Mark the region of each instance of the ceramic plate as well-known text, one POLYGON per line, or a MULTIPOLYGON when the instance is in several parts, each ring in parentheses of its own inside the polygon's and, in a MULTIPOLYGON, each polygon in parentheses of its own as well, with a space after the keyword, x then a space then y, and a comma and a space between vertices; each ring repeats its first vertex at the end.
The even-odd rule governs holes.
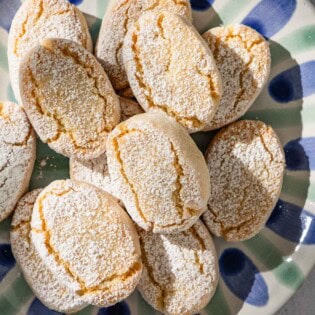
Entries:
MULTIPOLYGON (((283 144, 286 157, 286 169, 281 196, 263 231, 255 237, 242 243, 229 243, 216 239, 221 279, 215 296, 201 314, 227 315, 232 314, 272 314, 283 305, 302 283, 315 261, 315 70, 315 0, 289 0, 216 0, 191 0, 195 25, 201 33, 219 24, 243 23, 253 27, 269 40, 272 56, 272 67, 269 81, 261 94, 245 117, 252 119, 259 119, 271 125, 276 130, 283 144)), ((8 234, 10 223, 10 218, 0 224, 0 311, 1 315, 21 314, 36 315, 59 314, 46 308, 34 296, 19 272, 11 252, 8 234)), ((44 144, 38 141, 37 146, 37 160, 29 189, 45 186, 54 179, 68 178, 68 159, 53 152, 44 144)), ((10 85, 6 52, 8 33, 13 16, 21 4, 20 0, 0 0, 0 99, 15 101, 10 85)), ((130 298, 111 307, 101 309, 89 307, 77 314, 120 315, 134 314, 145 315, 157 313, 142 300, 138 293, 134 293, 130 298)), ((70 1, 77 5, 86 15, 94 41, 97 37, 98 31, 109 0, 70 1)), ((202 150, 209 144, 211 133, 193 135, 202 150)))

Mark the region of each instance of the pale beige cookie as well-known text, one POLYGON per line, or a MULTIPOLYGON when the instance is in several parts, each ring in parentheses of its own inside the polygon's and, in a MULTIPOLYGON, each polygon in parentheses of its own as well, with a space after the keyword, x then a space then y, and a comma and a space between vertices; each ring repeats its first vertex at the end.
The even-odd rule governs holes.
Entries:
POLYGON ((124 121, 135 115, 137 115, 143 113, 144 113, 144 111, 140 105, 137 102, 127 98, 121 97, 120 96, 121 115, 121 121, 124 121))
POLYGON ((119 124, 109 136, 107 143, 107 161, 112 183, 118 196, 122 201, 133 220, 140 226, 146 230, 151 230, 156 233, 165 233, 178 232, 187 229, 193 225, 206 208, 210 190, 210 181, 205 160, 196 145, 184 129, 172 119, 163 113, 151 112, 134 116, 126 121, 119 124))
POLYGON ((8 44, 8 57, 11 83, 16 98, 20 103, 19 80, 19 68, 20 62, 27 52, 46 38, 62 38, 74 41, 90 51, 92 51, 92 43, 87 24, 83 15, 75 6, 70 4, 67 0, 26 0, 18 10, 12 22, 9 35, 8 44))
POLYGON ((38 46, 31 50, 21 63, 20 71, 21 95, 25 109, 30 120, 41 140, 46 143, 57 152, 69 157, 80 159, 89 159, 98 157, 104 152, 107 135, 120 120, 120 111, 119 100, 113 89, 105 72, 93 55, 76 43, 60 39, 46 39, 38 46))
POLYGON ((142 230, 138 230, 140 238, 140 242, 144 266, 142 276, 138 286, 138 289, 145 300, 156 309, 164 314, 174 315, 195 314, 202 310, 208 303, 215 292, 218 281, 218 268, 216 251, 210 234, 202 222, 199 219, 190 229, 184 232, 169 235, 155 234, 142 230))
POLYGON ((8 102, 0 103, 0 221, 1 221, 10 215, 19 199, 24 193, 27 190, 33 169, 36 156, 36 139, 34 131, 30 124, 24 111, 19 105, 8 102))
POLYGON ((244 25, 231 25, 213 28, 202 35, 208 44, 212 52, 219 70, 221 74, 223 91, 219 107, 211 123, 204 129, 209 130, 217 129, 236 120, 246 112, 260 93, 268 79, 270 71, 271 60, 269 46, 268 42, 257 32, 253 29, 244 25))
POLYGON ((41 301, 45 305, 49 308, 62 313, 70 313, 78 311, 87 306, 87 303, 83 301, 82 297, 77 294, 72 292, 65 286, 58 281, 52 272, 45 265, 37 253, 30 239, 30 222, 34 204, 41 190, 41 188, 28 193, 20 199, 15 209, 11 225, 10 240, 13 254, 22 272, 25 279, 35 294, 41 301))
POLYGON ((284 155, 280 141, 272 128, 259 121, 244 121, 236 122, 221 130, 212 141, 206 154, 211 183, 211 194, 208 204, 208 209, 202 217, 206 225, 214 235, 223 237, 226 241, 237 241, 249 239, 259 232, 263 227, 278 199, 281 190, 285 164, 284 155))
POLYGON ((140 278, 142 269, 141 254, 137 232, 131 220, 125 212, 110 195, 96 187, 87 183, 69 180, 55 181, 45 188, 38 197, 34 206, 31 224, 31 238, 38 253, 46 265, 56 276, 62 282, 70 289, 80 295, 86 302, 100 306, 109 306, 125 298, 133 292, 140 278))
POLYGON ((210 123, 218 107, 221 94, 221 79, 210 49, 188 20, 169 12, 164 11, 160 12, 150 12, 144 13, 127 33, 123 47, 123 58, 130 85, 139 103, 146 111, 153 110, 167 113, 190 132, 195 132, 204 129, 206 125, 210 123))
POLYGON ((103 20, 100 32, 96 46, 96 55, 103 66, 111 81, 116 91, 121 95, 127 97, 132 97, 126 73, 123 66, 122 53, 123 40, 128 30, 143 12, 162 9, 170 11, 186 17, 191 20, 191 10, 189 0, 118 0, 106 13, 103 20))

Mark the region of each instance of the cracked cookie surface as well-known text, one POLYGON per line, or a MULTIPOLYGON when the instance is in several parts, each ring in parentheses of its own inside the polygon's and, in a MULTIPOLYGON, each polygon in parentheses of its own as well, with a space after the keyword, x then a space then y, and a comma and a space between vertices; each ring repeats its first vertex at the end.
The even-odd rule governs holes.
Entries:
POLYGON ((19 67, 21 60, 27 52, 46 38, 62 38, 74 41, 90 51, 92 51, 92 43, 87 24, 83 15, 75 6, 70 4, 67 0, 25 0, 14 18, 10 29, 8 45, 8 57, 10 72, 10 76, 12 87, 16 98, 20 103, 19 78, 19 67))
POLYGON ((202 130, 209 124, 217 109, 221 95, 221 78, 210 49, 194 28, 189 21, 175 14, 164 11, 144 13, 129 30, 125 38, 123 48, 123 58, 130 85, 140 105, 147 111, 151 110, 165 112, 183 126, 190 132, 194 132, 202 130))
POLYGON ((142 269, 140 248, 137 233, 130 218, 110 195, 90 184, 69 180, 64 181, 55 181, 45 188, 38 197, 34 206, 31 224, 31 238, 38 253, 48 267, 56 276, 63 283, 71 290, 81 296, 84 301, 97 306, 109 306, 122 300, 132 293, 138 283, 142 269))
POLYGON ((218 271, 216 251, 210 234, 202 222, 199 220, 191 227, 187 231, 169 235, 157 234, 138 229, 143 260, 143 272, 137 288, 145 300, 156 309, 164 314, 176 315, 183 314, 193 314, 197 313, 208 304, 216 289, 218 281, 218 271))
POLYGON ((258 96, 268 79, 270 71, 271 60, 269 46, 268 42, 257 32, 253 29, 244 25, 237 25, 232 25, 213 28, 203 34, 203 37, 208 44, 212 52, 221 75, 223 92, 218 109, 211 122, 205 129, 210 130, 217 129, 234 121, 243 115, 249 108, 258 96))
POLYGON ((273 129, 262 122, 245 120, 236 122, 223 129, 214 137, 207 151, 206 156, 211 182, 211 192, 207 210, 202 217, 206 225, 214 235, 220 236, 229 241, 236 241, 245 240, 252 237, 262 229, 280 195, 285 165, 285 159, 281 143, 273 129))
POLYGON ((19 105, 8 102, 0 103, 0 191, 0 221, 1 221, 10 215, 19 199, 27 189, 32 173, 35 160, 36 144, 35 134, 31 125, 28 120, 24 111, 19 105))
POLYGON ((76 43, 59 39, 46 39, 38 46, 32 49, 22 62, 20 70, 21 92, 24 106, 30 120, 41 140, 46 143, 57 152, 66 156, 84 160, 98 157, 104 152, 107 135, 120 120, 120 111, 119 100, 113 89, 105 72, 94 56, 76 43))
POLYGON ((172 119, 163 113, 152 112, 134 116, 126 121, 119 124, 109 136, 107 143, 107 151, 108 166, 112 183, 118 196, 135 222, 144 229, 159 233, 168 233, 186 230, 196 222, 198 218, 205 210, 210 190, 209 186, 210 182, 206 164, 200 151, 184 129, 172 119))
POLYGON ((109 9, 104 17, 98 40, 96 46, 96 55, 98 59, 103 66, 111 81, 117 93, 123 96, 127 96, 127 91, 131 97, 129 90, 130 90, 128 80, 123 66, 122 53, 123 40, 128 30, 143 12, 162 9, 168 10, 191 19, 191 10, 189 1, 185 0, 120 0, 110 9, 109 9))
POLYGON ((87 306, 87 303, 83 301, 82 297, 71 291, 57 279, 53 273, 47 268, 45 264, 36 251, 30 239, 30 225, 33 207, 36 200, 42 189, 38 189, 30 192, 23 196, 19 201, 15 209, 11 225, 10 240, 13 254, 19 265, 27 282, 41 302, 49 308, 53 309, 56 311, 64 313, 76 312, 87 306))

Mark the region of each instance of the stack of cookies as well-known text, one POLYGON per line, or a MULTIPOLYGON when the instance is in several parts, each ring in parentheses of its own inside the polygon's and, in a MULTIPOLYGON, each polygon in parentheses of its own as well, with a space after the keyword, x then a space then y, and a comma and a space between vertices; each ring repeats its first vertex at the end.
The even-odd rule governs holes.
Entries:
POLYGON ((137 288, 145 300, 157 310, 166 314, 194 314, 206 306, 215 292, 219 277, 216 253, 211 234, 229 241, 242 241, 254 236, 262 229, 280 194, 285 163, 281 144, 273 129, 259 121, 237 120, 246 112, 257 97, 268 79, 271 61, 268 43, 255 30, 243 25, 222 26, 211 29, 201 36, 192 25, 191 9, 188 1, 119 0, 106 12, 93 56, 92 42, 83 14, 66 0, 25 0, 14 18, 9 36, 8 55, 12 87, 19 105, 6 102, 0 103, 0 221, 13 213, 11 239, 13 253, 26 280, 38 298, 48 307, 56 311, 72 313, 89 305, 110 306, 126 298, 137 288), (45 188, 26 193, 35 160, 35 134, 57 152, 70 158, 70 179, 54 181, 45 188), (219 129, 204 156, 190 137, 190 133, 219 129))

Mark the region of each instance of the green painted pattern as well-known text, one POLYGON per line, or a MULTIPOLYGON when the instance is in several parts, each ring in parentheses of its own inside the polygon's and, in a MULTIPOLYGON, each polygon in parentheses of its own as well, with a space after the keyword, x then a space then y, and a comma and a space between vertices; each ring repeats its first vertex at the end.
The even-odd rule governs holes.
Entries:
POLYGON ((96 2, 97 10, 97 14, 98 18, 101 18, 102 19, 106 11, 109 4, 110 0, 97 0, 96 2))
POLYGON ((230 315, 232 314, 225 299, 224 295, 220 286, 220 284, 219 284, 213 297, 210 302, 205 308, 206 313, 209 315, 230 315))
POLYGON ((94 47, 96 44, 96 43, 100 29, 102 21, 101 19, 96 19, 96 21, 92 24, 93 25, 89 28, 93 43, 94 47))
POLYGON ((17 103, 17 101, 14 95, 11 84, 9 84, 7 88, 7 96, 8 100, 14 103, 17 103))
POLYGON ((302 124, 310 124, 314 123, 315 119, 315 108, 309 107, 302 108, 300 107, 285 108, 281 108, 281 107, 258 110, 247 112, 243 117, 242 115, 242 119, 248 119, 261 120, 266 123, 271 125, 275 128, 286 128, 294 126, 298 126, 302 124))
POLYGON ((315 202, 315 184, 310 184, 309 182, 308 175, 305 176, 305 178, 298 178, 287 173, 285 173, 284 176, 283 181, 282 192, 290 196, 292 196, 302 201, 308 200, 308 202, 315 202))
POLYGON ((94 309, 96 308, 92 306, 89 306, 80 311, 75 313, 77 315, 90 315, 92 314, 94 309))
POLYGON ((4 220, 5 221, 0 222, 0 235, 2 236, 6 236, 7 238, 10 229, 11 223, 11 217, 8 218, 4 220))
POLYGON ((69 178, 69 159, 61 155, 50 149, 48 145, 43 143, 38 138, 36 147, 37 153, 34 169, 31 179, 30 184, 29 191, 37 188, 45 187, 53 181, 59 179, 65 179, 69 178))
POLYGON ((5 46, 0 42, 0 68, 1 68, 6 71, 8 71, 8 66, 7 55, 7 51, 5 46))
POLYGON ((152 315, 156 313, 154 309, 144 300, 138 292, 137 293, 135 296, 135 297, 137 301, 137 305, 138 311, 137 315, 148 315, 148 314, 152 315))
POLYGON ((18 276, 8 288, 4 295, 3 293, 0 297, 0 306, 1 314, 10 315, 15 315, 23 304, 27 303, 26 302, 33 294, 31 290, 27 284, 22 276, 18 276))
POLYGON ((285 286, 295 291, 301 284, 304 280, 304 276, 300 268, 292 261, 289 262, 285 260, 280 251, 269 241, 260 234, 249 240, 243 242, 246 248, 264 265, 266 269, 261 271, 271 270, 276 278, 281 283, 285 286))
POLYGON ((295 54, 311 49, 315 49, 315 25, 307 25, 297 30, 292 32, 288 35, 282 38, 277 42, 280 44, 270 41, 270 47, 272 59, 272 64, 273 66, 284 60, 291 57, 290 54, 294 56, 295 54), (283 54, 283 47, 291 53, 288 54, 283 54))

